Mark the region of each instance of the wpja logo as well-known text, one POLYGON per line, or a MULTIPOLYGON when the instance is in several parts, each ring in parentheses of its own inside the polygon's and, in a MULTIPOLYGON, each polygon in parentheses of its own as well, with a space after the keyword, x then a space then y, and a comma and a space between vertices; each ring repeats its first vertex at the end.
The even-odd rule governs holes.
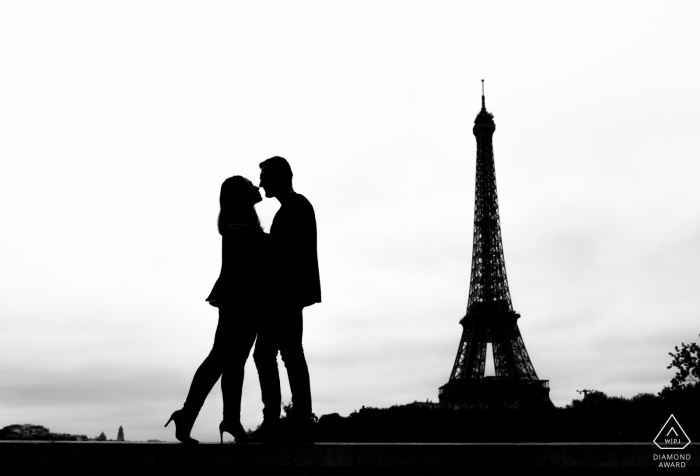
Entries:
MULTIPOLYGON (((654 440, 658 448, 662 450, 681 450, 686 448, 691 441, 672 413, 654 440)), ((659 462, 658 467, 678 468, 682 468, 686 467, 686 462, 692 458, 690 454, 679 453, 671 451, 653 455, 653 460, 659 462)))

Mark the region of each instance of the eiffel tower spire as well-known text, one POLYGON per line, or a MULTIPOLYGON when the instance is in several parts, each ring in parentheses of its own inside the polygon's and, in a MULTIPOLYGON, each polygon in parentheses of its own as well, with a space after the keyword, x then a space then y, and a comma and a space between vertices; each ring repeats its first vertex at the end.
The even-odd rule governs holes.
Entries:
POLYGON ((473 130, 477 144, 476 177, 472 261, 469 294, 466 314, 460 323, 464 329, 449 381, 440 390, 439 400, 454 403, 477 403, 543 400, 549 401, 548 381, 539 380, 529 357, 516 321, 520 316, 513 309, 506 272, 501 232, 492 138, 496 128, 493 115, 486 110, 482 79, 482 107, 475 120, 473 130), (485 377, 487 343, 492 344, 496 377, 485 377))
POLYGON ((485 110, 485 101, 484 84, 484 79, 481 80, 482 84, 482 110, 486 111, 485 110))

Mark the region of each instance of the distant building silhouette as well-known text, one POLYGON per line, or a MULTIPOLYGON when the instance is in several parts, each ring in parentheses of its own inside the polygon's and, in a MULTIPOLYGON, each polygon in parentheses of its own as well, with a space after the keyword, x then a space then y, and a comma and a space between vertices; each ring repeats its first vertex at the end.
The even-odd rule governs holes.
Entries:
POLYGON ((0 440, 38 440, 61 441, 86 441, 89 439, 84 435, 75 435, 63 433, 51 433, 48 428, 39 425, 25 424, 13 424, 0 429, 0 440))
POLYGON ((474 122, 473 133, 476 138, 477 148, 473 249, 469 297, 466 315, 460 322, 463 327, 463 332, 449 381, 438 390, 440 403, 462 404, 477 403, 505 403, 543 401, 550 403, 548 380, 539 380, 531 362, 517 324, 518 315, 513 309, 506 273, 501 233, 492 140, 495 129, 494 116, 485 109, 485 99, 482 79, 482 107, 474 122), (496 377, 485 377, 485 363, 488 342, 492 345, 496 377))
POLYGON ((120 426, 118 431, 117 440, 118 441, 124 441, 124 432, 122 426, 120 426))
POLYGON ((0 432, 0 439, 7 440, 13 440, 11 439, 22 440, 33 439, 38 436, 49 435, 49 429, 40 425, 24 424, 14 424, 4 427, 0 432))

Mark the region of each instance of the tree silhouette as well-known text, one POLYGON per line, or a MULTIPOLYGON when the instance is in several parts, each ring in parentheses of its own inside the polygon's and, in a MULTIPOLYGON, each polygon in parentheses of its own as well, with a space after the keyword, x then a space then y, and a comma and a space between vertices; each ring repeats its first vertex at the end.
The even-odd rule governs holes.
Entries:
POLYGON ((697 385, 700 380, 700 346, 696 343, 686 344, 682 342, 681 348, 675 347, 676 353, 669 353, 673 360, 667 369, 676 368, 676 376, 671 380, 672 388, 676 389, 681 387, 697 385))

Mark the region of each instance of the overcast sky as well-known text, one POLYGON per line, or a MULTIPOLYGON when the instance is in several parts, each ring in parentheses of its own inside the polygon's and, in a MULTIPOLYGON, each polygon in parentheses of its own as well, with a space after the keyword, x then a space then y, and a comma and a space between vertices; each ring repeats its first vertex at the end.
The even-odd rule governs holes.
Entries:
MULTIPOLYGON (((674 345, 699 341, 700 179, 700 3, 688 2, 120 2, 7 2, 0 5, 0 355, 0 426, 34 422, 57 432, 115 437, 121 424, 128 440, 174 440, 174 428, 162 428, 171 412, 181 407, 195 370, 211 349, 218 312, 204 301, 220 272, 220 239, 216 227, 220 183, 236 173, 257 182, 259 161, 279 154, 292 164, 295 188, 316 207, 323 302, 305 310, 305 343, 316 415, 437 399, 438 388, 448 380, 460 338, 469 290, 476 148, 471 128, 481 105, 481 79, 486 79, 486 105, 495 117, 494 148, 505 259, 514 309, 522 315, 518 325, 539 378, 550 380, 552 402, 564 407, 585 388, 623 396, 659 392, 675 373, 667 368, 674 345)), ((252 358, 247 363, 242 418, 245 427, 255 428, 262 418, 259 386, 252 358)), ((217 383, 192 433, 202 441, 216 441, 223 400, 217 383)), ((256 208, 267 230, 279 205, 268 198, 256 208)), ((291 399, 285 375, 282 399, 291 399)))

